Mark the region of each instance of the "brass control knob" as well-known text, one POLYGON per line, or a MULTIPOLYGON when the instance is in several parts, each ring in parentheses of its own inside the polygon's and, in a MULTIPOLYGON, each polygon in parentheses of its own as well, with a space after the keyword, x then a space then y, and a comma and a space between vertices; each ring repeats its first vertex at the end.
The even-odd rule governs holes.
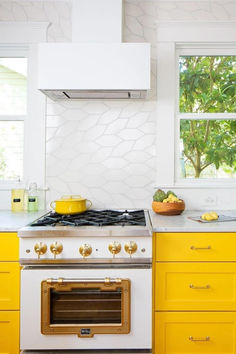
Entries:
POLYGON ((56 259, 56 256, 62 252, 63 251, 63 247, 62 243, 56 241, 54 242, 50 245, 50 250, 53 254, 54 255, 54 259, 56 259))
POLYGON ((80 254, 84 257, 83 258, 90 256, 88 255, 91 255, 92 251, 92 247, 88 244, 84 244, 80 246, 79 250, 80 254))
POLYGON ((126 252, 130 255, 130 258, 132 254, 136 252, 138 247, 136 243, 134 241, 130 241, 126 243, 124 247, 126 252))
POLYGON ((118 242, 114 241, 114 242, 109 243, 108 247, 109 251, 113 254, 113 257, 121 251, 121 244, 118 242))
POLYGON ((34 246, 34 250, 38 255, 38 259, 40 259, 40 255, 42 255, 46 253, 47 249, 47 245, 45 243, 41 242, 37 243, 34 246))

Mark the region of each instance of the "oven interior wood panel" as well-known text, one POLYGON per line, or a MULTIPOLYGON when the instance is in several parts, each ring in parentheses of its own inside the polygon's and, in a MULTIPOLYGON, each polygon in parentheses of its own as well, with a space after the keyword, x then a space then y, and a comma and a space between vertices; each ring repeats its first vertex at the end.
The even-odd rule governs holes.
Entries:
POLYGON ((50 279, 42 282, 41 301, 42 306, 41 323, 41 332, 44 334, 76 334, 82 337, 86 336, 91 338, 94 334, 105 333, 130 333, 130 281, 127 279, 111 281, 107 280, 103 282, 93 282, 89 281, 77 282, 64 282, 60 280, 52 283, 50 279))

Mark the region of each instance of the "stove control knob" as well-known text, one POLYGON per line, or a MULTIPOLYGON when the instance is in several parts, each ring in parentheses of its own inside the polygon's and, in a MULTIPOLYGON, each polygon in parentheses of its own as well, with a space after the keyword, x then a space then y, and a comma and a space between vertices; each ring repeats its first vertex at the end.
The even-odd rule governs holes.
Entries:
POLYGON ((54 259, 56 259, 56 256, 62 252, 63 250, 63 245, 59 242, 56 241, 54 242, 50 245, 50 250, 53 254, 54 255, 54 259))
POLYGON ((133 241, 129 241, 131 242, 127 242, 124 247, 126 252, 127 252, 130 256, 136 252, 138 247, 136 243, 133 241))
POLYGON ((34 246, 34 250, 38 255, 38 259, 40 259, 40 256, 46 253, 47 249, 47 245, 45 243, 41 242, 37 243, 34 246))
POLYGON ((79 250, 80 254, 84 257, 83 258, 90 256, 88 255, 91 255, 92 251, 92 247, 88 244, 84 244, 80 246, 79 250))
POLYGON ((121 244, 119 242, 113 241, 115 242, 111 242, 108 246, 109 251, 113 254, 113 257, 121 251, 121 244))

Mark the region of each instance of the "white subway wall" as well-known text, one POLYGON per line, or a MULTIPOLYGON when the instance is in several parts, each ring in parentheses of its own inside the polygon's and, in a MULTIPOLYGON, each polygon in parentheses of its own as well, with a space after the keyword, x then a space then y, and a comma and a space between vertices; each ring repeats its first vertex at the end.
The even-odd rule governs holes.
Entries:
MULTIPOLYGON (((156 50, 155 45, 156 39, 155 22, 163 20, 188 20, 195 21, 236 20, 236 2, 223 0, 170 1, 126 0, 125 5, 124 42, 152 42, 152 89, 147 100, 141 101, 109 100, 90 100, 56 103, 47 99, 47 128, 46 183, 49 188, 47 195, 47 203, 63 195, 74 194, 79 194, 91 200, 94 207, 121 208, 150 208, 156 182, 156 155, 165 151, 156 151, 156 76, 156 50)), ((55 0, 13 1, 0 1, 0 21, 47 21, 52 22, 48 32, 48 41, 54 42, 71 41, 71 2, 55 0)), ((194 200, 190 199, 190 192, 186 190, 181 190, 182 195, 187 199, 187 208, 202 208, 203 199, 206 194, 206 190, 193 192, 194 200)), ((230 189, 216 201, 219 206, 235 210, 230 189)), ((4 208, 4 203, 0 203, 0 208, 4 208)))

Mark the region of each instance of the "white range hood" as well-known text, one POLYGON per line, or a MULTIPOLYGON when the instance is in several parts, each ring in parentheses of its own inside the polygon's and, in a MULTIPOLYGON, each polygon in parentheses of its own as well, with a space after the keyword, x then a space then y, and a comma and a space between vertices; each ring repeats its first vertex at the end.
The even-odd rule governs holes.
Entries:
POLYGON ((54 100, 66 99, 109 98, 120 98, 124 99, 135 98, 145 98, 147 90, 150 89, 150 43, 122 43, 122 0, 75 0, 73 4, 73 42, 63 43, 43 43, 38 45, 38 89, 54 100), (96 25, 92 26, 93 19, 90 15, 96 13, 96 25), (99 11, 94 11, 98 5, 99 3, 99 11), (82 29, 86 35, 83 38, 82 29))

